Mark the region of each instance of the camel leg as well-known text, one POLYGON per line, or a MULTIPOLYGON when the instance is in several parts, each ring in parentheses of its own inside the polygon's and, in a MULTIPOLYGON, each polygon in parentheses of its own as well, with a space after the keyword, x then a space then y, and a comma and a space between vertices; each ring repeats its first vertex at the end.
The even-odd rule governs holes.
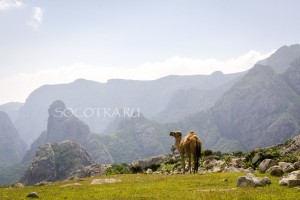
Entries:
POLYGON ((189 155, 189 158, 188 169, 191 175, 191 155, 189 155))
POLYGON ((184 175, 185 173, 185 160, 184 155, 181 155, 182 167, 182 171, 184 175))

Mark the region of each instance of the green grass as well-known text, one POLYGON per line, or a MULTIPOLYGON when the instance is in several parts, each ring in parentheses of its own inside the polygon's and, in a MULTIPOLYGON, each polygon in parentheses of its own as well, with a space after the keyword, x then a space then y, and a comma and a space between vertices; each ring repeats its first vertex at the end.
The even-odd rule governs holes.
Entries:
MULTIPOLYGON (((26 195, 32 191, 39 193, 40 199, 59 200, 89 200, 112 199, 164 199, 171 200, 175 199, 220 200, 256 200, 267 199, 265 200, 288 199, 293 200, 300 199, 300 192, 293 188, 282 187, 278 185, 279 178, 271 177, 272 185, 261 188, 237 188, 236 190, 220 191, 218 190, 229 188, 236 188, 237 177, 246 174, 222 173, 212 173, 201 175, 198 174, 194 175, 169 175, 171 176, 159 175, 131 174, 123 175, 114 175, 89 178, 79 181, 74 180, 70 181, 57 182, 50 186, 18 188, 0 188, 0 200, 10 200, 26 199, 26 195), (122 180, 121 182, 112 184, 90 185, 91 180, 100 178, 113 178, 122 180), (58 186, 71 183, 78 182, 82 184, 81 186, 65 187, 58 186), (228 181, 228 185, 224 180, 226 177, 228 181)), ((257 176, 262 176, 258 174, 257 176)))

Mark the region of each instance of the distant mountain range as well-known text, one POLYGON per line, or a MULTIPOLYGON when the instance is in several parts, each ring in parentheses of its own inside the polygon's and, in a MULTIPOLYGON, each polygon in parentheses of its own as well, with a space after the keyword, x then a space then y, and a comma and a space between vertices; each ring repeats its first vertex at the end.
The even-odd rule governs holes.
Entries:
MULTIPOLYGON (((105 108, 114 109, 129 108, 139 110, 147 118, 159 121, 168 122, 176 120, 188 114, 196 108, 200 110, 213 106, 215 101, 232 85, 245 73, 228 74, 216 73, 211 75, 177 76, 170 76, 151 81, 117 80, 110 80, 106 83, 101 83, 80 79, 70 84, 50 85, 42 86, 31 93, 24 104, 19 111, 15 124, 25 142, 30 145, 40 134, 42 131, 46 130, 48 113, 47 110, 50 104, 57 99, 62 100, 65 104, 74 109, 96 108, 101 109, 105 108), (174 105, 174 100, 185 93, 193 93, 195 98, 190 100, 191 104, 184 106, 181 110, 179 104, 175 114, 171 113, 169 114, 164 111, 169 107, 174 105)), ((92 132, 98 133, 102 133, 113 120, 112 118, 93 115, 92 117, 78 117, 88 124, 92 132)))
MULTIPOLYGON (((283 46, 267 59, 258 62, 253 68, 246 72, 227 74, 216 72, 210 75, 180 76, 170 76, 151 81, 117 80, 111 80, 106 83, 100 83, 81 79, 69 84, 51 85, 42 86, 31 93, 24 104, 16 104, 12 112, 8 112, 12 117, 21 136, 26 143, 32 145, 24 160, 31 160, 38 146, 47 142, 58 142, 68 139, 72 139, 85 146, 93 158, 99 162, 128 162, 132 160, 168 152, 173 140, 167 136, 169 131, 176 129, 186 132, 191 129, 200 135, 206 148, 228 152, 238 150, 246 151, 282 142, 300 133, 300 45, 283 46), (134 108, 139 110, 140 114, 139 118, 117 117, 99 117, 95 115, 89 117, 69 118, 56 121, 49 112, 49 106, 59 99, 68 107, 81 110, 85 108, 108 108, 113 109, 134 108)), ((0 106, 0 110, 8 109, 8 105, 0 106)))

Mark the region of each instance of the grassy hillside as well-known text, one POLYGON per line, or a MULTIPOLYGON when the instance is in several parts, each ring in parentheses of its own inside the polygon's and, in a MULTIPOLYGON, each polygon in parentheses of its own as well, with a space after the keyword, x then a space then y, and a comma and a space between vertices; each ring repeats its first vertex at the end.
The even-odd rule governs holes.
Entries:
MULTIPOLYGON (((49 199, 53 200, 70 199, 92 200, 103 199, 169 199, 196 199, 223 200, 227 199, 234 200, 264 200, 288 199, 293 200, 300 198, 300 193, 297 189, 284 187, 278 185, 279 178, 271 177, 272 185, 261 188, 236 188, 236 184, 238 177, 246 174, 224 173, 209 173, 202 175, 171 175, 167 176, 163 175, 152 175, 138 174, 105 176, 89 178, 78 181, 74 180, 54 183, 53 185, 49 186, 18 188, 0 188, 0 199, 5 200, 12 199, 16 200, 25 198, 28 193, 35 191, 40 195, 40 199, 49 199), (99 185, 90 185, 91 180, 101 178, 109 178, 120 179, 121 182, 110 184, 106 183, 99 185), (78 186, 64 187, 59 186, 71 183, 78 183, 83 184, 78 186), (228 183, 223 180, 228 179, 228 183)), ((255 176, 261 176, 259 173, 255 176)))

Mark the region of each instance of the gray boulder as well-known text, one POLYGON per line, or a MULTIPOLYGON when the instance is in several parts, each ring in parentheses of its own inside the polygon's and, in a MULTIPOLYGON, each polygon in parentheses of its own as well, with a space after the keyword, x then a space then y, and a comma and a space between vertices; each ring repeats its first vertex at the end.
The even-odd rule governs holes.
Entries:
POLYGON ((296 171, 294 171, 286 175, 285 175, 280 179, 279 184, 279 185, 284 186, 293 187, 300 186, 300 170, 296 171))
POLYGON ((273 176, 281 177, 284 173, 280 166, 275 165, 275 166, 270 167, 266 172, 273 176))
POLYGON ((143 159, 133 161, 131 164, 131 166, 139 166, 143 168, 149 167, 152 164, 160 164, 164 162, 168 157, 164 155, 159 155, 161 156, 155 156, 143 159))
POLYGON ((300 169, 300 162, 298 161, 294 163, 293 166, 295 170, 296 170, 300 169))
POLYGON ((37 152, 36 156, 22 178, 20 182, 21 182, 27 185, 33 185, 43 181, 50 182, 67 179, 70 176, 71 172, 81 169, 88 165, 91 165, 93 162, 87 152, 78 143, 71 141, 66 141, 56 144, 52 144, 48 143, 40 147, 37 152))
POLYGON ((263 173, 264 173, 271 167, 277 165, 277 162, 271 159, 266 159, 262 161, 259 166, 259 171, 263 173))
POLYGON ((282 169, 284 173, 289 173, 296 170, 293 165, 292 163, 283 162, 279 162, 278 164, 281 169, 282 169))
POLYGON ((237 185, 239 187, 248 187, 246 186, 255 187, 262 187, 268 184, 271 184, 271 180, 267 177, 262 178, 256 177, 251 173, 249 173, 245 176, 241 176, 238 178, 237 185))

